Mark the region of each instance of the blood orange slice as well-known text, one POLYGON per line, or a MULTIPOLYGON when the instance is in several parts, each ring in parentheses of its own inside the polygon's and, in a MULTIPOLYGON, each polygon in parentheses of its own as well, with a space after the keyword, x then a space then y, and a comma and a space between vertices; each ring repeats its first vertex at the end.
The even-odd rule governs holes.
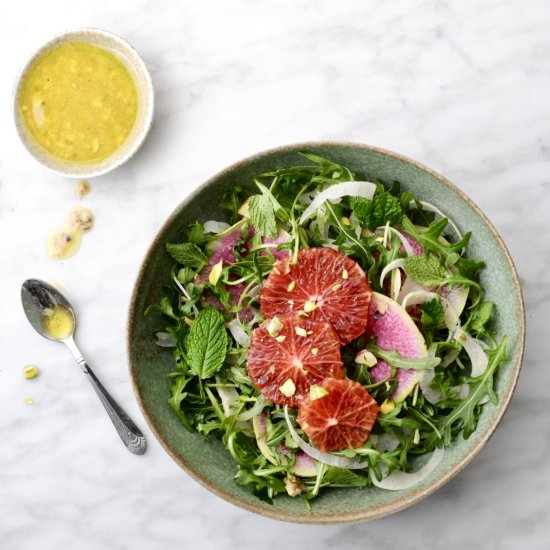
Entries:
POLYGON ((343 365, 341 359, 339 342, 330 324, 291 315, 266 321, 253 332, 248 358, 248 373, 253 382, 267 399, 276 404, 287 405, 295 409, 308 392, 310 386, 328 377, 343 378, 343 365))
POLYGON ((266 318, 294 313, 307 314, 309 319, 329 322, 332 326, 342 344, 348 343, 363 333, 367 323, 371 292, 364 272, 351 258, 335 250, 328 248, 311 248, 299 251, 297 262, 293 264, 290 258, 285 258, 276 262, 261 292, 261 310, 266 318))
POLYGON ((360 383, 345 379, 338 380, 329 378, 321 382, 320 386, 323 390, 317 391, 314 399, 309 395, 305 397, 300 406, 297 421, 312 442, 320 451, 325 452, 356 448, 360 447, 366 442, 379 411, 377 403, 360 383))

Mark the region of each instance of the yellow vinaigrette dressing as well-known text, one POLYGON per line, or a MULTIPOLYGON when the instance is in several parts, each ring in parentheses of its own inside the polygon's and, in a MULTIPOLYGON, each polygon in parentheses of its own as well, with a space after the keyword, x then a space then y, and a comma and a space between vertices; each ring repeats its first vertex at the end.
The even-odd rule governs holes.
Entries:
POLYGON ((58 340, 62 340, 71 336, 74 330, 74 318, 71 312, 65 307, 57 304, 55 307, 45 309, 42 314, 42 325, 45 331, 50 337, 58 340))
POLYGON ((72 42, 56 46, 35 60, 23 78, 19 99, 19 107, 28 130, 36 142, 49 154, 57 159, 75 163, 87 163, 103 160, 119 148, 128 136, 135 122, 138 108, 138 95, 135 82, 125 65, 116 56, 105 49, 85 42, 72 42))

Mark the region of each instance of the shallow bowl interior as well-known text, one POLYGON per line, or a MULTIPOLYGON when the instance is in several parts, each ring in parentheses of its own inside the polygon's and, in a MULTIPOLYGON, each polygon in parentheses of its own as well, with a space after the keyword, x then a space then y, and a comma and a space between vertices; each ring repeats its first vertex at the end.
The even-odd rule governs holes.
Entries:
POLYGON ((16 128, 20 138, 28 152, 39 162, 50 170, 62 175, 74 177, 91 177, 100 175, 110 171, 129 159, 139 148, 144 140, 152 124, 154 105, 154 96, 152 82, 148 71, 143 61, 136 51, 125 41, 112 33, 102 30, 90 28, 83 28, 66 31, 56 36, 41 47, 33 54, 22 70, 17 80, 14 92, 13 103, 13 111, 16 128), (134 79, 138 94, 138 111, 135 123, 129 135, 120 147, 112 154, 99 162, 85 163, 72 163, 54 158, 38 145, 28 130, 19 106, 19 96, 25 75, 36 59, 56 46, 71 42, 86 42, 106 49, 122 61, 134 79))
POLYGON ((341 523, 374 519, 397 511, 413 504, 442 486, 473 459, 493 433, 510 400, 520 370, 524 341, 524 317, 521 291, 513 263, 502 241, 488 220, 468 198, 449 182, 424 166, 394 153, 368 146, 346 143, 307 143, 293 145, 265 152, 239 162, 213 177, 178 207, 157 235, 145 259, 135 287, 129 313, 128 348, 131 375, 138 400, 150 427, 169 454, 194 478, 216 494, 241 507, 260 514, 282 520, 307 523, 341 523), (432 202, 451 217, 462 230, 472 230, 473 236, 468 252, 471 256, 486 261, 487 267, 481 276, 487 298, 497 304, 496 329, 499 337, 509 335, 509 361, 500 367, 496 381, 497 405, 485 404, 476 432, 469 439, 456 442, 447 450, 441 464, 427 479, 412 489, 400 492, 383 491, 375 488, 329 490, 315 500, 311 511, 306 510, 302 501, 285 496, 277 497, 272 505, 260 501, 246 489, 234 483, 235 466, 229 454, 217 441, 206 442, 201 436, 186 432, 167 403, 169 383, 165 376, 175 368, 170 352, 154 345, 154 333, 164 328, 164 321, 156 315, 144 317, 144 310, 149 304, 157 303, 163 294, 162 285, 167 281, 172 262, 164 252, 166 243, 181 240, 182 230, 196 220, 225 219, 225 213, 219 206, 222 195, 236 184, 253 191, 253 176, 271 169, 305 163, 298 151, 308 151, 322 155, 347 166, 364 179, 376 178, 388 183, 399 180, 404 190, 412 190, 418 198, 432 202))

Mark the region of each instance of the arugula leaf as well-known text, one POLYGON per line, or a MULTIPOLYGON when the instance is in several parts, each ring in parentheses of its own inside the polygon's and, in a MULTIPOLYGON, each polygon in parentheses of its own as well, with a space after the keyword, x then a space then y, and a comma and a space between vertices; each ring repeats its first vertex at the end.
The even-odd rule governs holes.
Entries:
MULTIPOLYGON (((242 465, 238 465, 238 471, 234 478, 236 482, 241 485, 251 485, 252 493, 261 500, 273 505, 272 497, 279 493, 286 492, 284 481, 270 472, 260 475, 257 469, 255 470, 248 466, 242 465)), ((275 467, 271 469, 277 471, 275 467)))
POLYGON ((441 266, 438 260, 433 257, 423 255, 425 256, 410 256, 404 259, 404 268, 406 275, 422 285, 429 287, 436 287, 441 285, 448 278, 448 273, 446 269, 441 266))
POLYGON ((368 228, 372 231, 388 222, 392 224, 400 223, 403 218, 403 210, 399 199, 388 192, 383 192, 375 195, 371 201, 361 198, 355 198, 352 202, 353 211, 358 219, 367 223, 368 228))
POLYGON ((373 344, 368 344, 365 348, 378 358, 381 359, 393 367, 408 370, 427 370, 435 368, 441 361, 441 359, 437 357, 426 357, 410 359, 404 358, 395 350, 387 351, 379 348, 373 344))
POLYGON ((242 202, 240 196, 242 192, 242 188, 239 186, 233 186, 223 197, 220 203, 221 208, 228 210, 231 214, 231 221, 234 222, 240 217, 238 214, 238 210, 242 202))
POLYGON ((481 303, 478 307, 473 310, 464 326, 464 330, 477 333, 478 338, 482 338, 487 332, 487 326, 491 318, 494 304, 491 302, 487 301, 481 303))
POLYGON ((167 252, 171 255, 174 260, 183 265, 194 268, 200 269, 208 263, 208 258, 197 245, 189 242, 185 243, 173 244, 167 244, 166 247, 167 252))
MULTIPOLYGON (((362 475, 346 468, 334 467, 328 467, 322 481, 322 485, 329 485, 333 487, 363 487, 367 485, 369 480, 368 476, 362 475)), ((367 467, 367 462, 365 462, 365 467, 367 467)))
POLYGON ((188 382, 191 380, 191 377, 184 375, 178 373, 174 383, 170 386, 170 398, 168 399, 168 403, 177 414, 185 428, 189 431, 193 431, 192 427, 184 414, 181 410, 181 403, 186 399, 188 392, 184 391, 188 382))
POLYGON ((277 235, 277 229, 274 206, 268 195, 263 194, 261 195, 252 195, 249 199, 249 208, 252 225, 260 235, 271 239, 275 239, 277 235))
POLYGON ((435 298, 421 305, 421 309, 422 313, 421 318, 421 322, 424 327, 428 328, 432 327, 437 328, 443 326, 444 322, 444 310, 440 302, 437 298, 435 298))
POLYGON ((175 314, 171 303, 168 297, 165 296, 161 298, 160 304, 152 304, 148 306, 144 313, 145 316, 147 316, 153 312, 157 312, 165 315, 169 317, 179 323, 179 318, 175 314))
POLYGON ((462 257, 460 257, 456 262, 456 266, 460 274, 465 277, 471 279, 476 276, 479 270, 485 267, 485 262, 462 257))
POLYGON ((453 410, 439 421, 438 426, 444 432, 444 439, 446 447, 450 442, 452 437, 452 430, 453 426, 458 425, 463 431, 465 440, 472 434, 476 427, 478 416, 476 408, 482 398, 486 395, 490 397, 494 395, 493 384, 493 378, 496 368, 507 359, 506 353, 507 337, 505 336, 498 347, 492 350, 487 351, 489 358, 489 362, 487 367, 483 374, 478 377, 470 379, 469 389, 469 393, 467 397, 452 403, 447 402, 446 405, 453 406, 453 410))
POLYGON ((218 372, 222 366, 226 356, 228 343, 228 338, 224 323, 223 315, 218 310, 213 307, 207 307, 201 311, 191 327, 187 341, 187 353, 191 371, 196 375, 202 379, 209 378, 218 372))
MULTIPOLYGON (((466 247, 470 240, 471 236, 471 232, 466 233, 461 240, 453 244, 442 242, 440 238, 448 223, 448 218, 441 218, 440 220, 432 222, 426 230, 422 230, 416 227, 407 216, 403 216, 402 224, 405 232, 415 239, 424 249, 441 255, 445 259, 450 255, 461 251, 466 247)), ((460 262, 458 259, 457 268, 460 262)))
POLYGON ((191 225, 190 225, 186 232, 187 240, 192 243, 198 245, 202 244, 205 241, 204 226, 198 221, 191 225))

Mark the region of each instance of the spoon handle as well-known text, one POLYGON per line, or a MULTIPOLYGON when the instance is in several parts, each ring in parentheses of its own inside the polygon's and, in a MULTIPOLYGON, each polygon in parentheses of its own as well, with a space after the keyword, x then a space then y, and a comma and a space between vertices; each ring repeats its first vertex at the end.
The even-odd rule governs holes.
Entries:
POLYGON ((146 447, 146 441, 140 430, 126 413, 116 402, 101 383, 98 379, 93 371, 83 359, 80 365, 105 408, 122 441, 131 453, 141 455, 145 453, 146 447))
POLYGON ((121 439, 130 452, 134 454, 140 455, 144 454, 146 447, 146 441, 140 430, 126 413, 116 402, 101 383, 78 350, 73 342, 65 342, 72 351, 76 361, 86 375, 108 414, 121 439))

